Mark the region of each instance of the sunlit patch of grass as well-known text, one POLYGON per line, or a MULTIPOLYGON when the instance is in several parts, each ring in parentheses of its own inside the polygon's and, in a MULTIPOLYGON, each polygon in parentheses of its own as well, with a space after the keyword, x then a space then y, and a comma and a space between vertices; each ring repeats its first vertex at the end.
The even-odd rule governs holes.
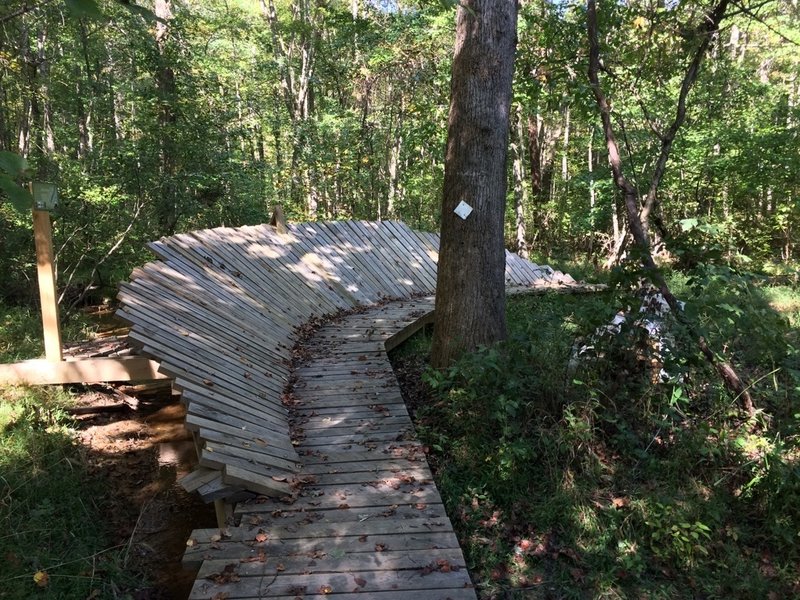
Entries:
POLYGON ((763 292, 771 307, 789 319, 790 323, 793 328, 800 328, 800 289, 794 286, 770 286, 763 288, 763 292))

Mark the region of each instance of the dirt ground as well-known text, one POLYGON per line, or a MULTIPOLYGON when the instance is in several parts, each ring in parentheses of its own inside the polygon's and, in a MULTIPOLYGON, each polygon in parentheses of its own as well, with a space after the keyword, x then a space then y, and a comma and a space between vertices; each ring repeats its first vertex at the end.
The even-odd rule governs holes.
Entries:
POLYGON ((196 495, 187 494, 176 482, 176 478, 191 470, 195 459, 194 447, 189 434, 183 427, 184 407, 167 390, 146 401, 139 401, 135 410, 119 401, 119 397, 107 392, 90 390, 79 393, 76 406, 85 409, 107 407, 100 412, 78 416, 80 437, 90 471, 107 482, 110 492, 107 497, 108 517, 113 537, 109 543, 126 545, 127 568, 145 583, 127 592, 136 600, 185 600, 191 589, 195 573, 181 568, 181 559, 186 542, 194 528, 215 527, 214 505, 204 505, 196 495))

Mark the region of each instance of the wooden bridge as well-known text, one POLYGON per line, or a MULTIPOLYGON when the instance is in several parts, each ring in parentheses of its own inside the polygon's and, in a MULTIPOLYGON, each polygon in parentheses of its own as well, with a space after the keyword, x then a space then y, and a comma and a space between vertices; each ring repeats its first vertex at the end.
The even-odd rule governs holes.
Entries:
MULTIPOLYGON (((200 467, 181 482, 184 487, 217 504, 219 528, 194 531, 187 543, 184 564, 200 567, 190 598, 360 598, 425 600, 475 598, 475 593, 456 539, 414 431, 386 353, 432 319, 438 236, 412 230, 399 222, 342 222, 212 229, 163 239, 150 246, 160 259, 134 271, 131 282, 122 286, 120 315, 132 324, 130 338, 161 363, 161 372, 173 377, 187 407, 186 426, 194 433, 200 467)), ((508 254, 506 284, 513 288, 574 286, 572 278, 508 254)))

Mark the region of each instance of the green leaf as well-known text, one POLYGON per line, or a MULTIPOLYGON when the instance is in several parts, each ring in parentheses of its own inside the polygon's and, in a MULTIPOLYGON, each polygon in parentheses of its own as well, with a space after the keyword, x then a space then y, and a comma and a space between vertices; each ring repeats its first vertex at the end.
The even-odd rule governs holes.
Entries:
POLYGON ((698 226, 699 222, 698 218, 686 218, 688 219, 683 219, 679 221, 681 229, 684 233, 691 230, 698 226))
POLYGON ((66 5, 73 17, 79 18, 83 17, 93 19, 102 19, 103 15, 96 1, 97 0, 64 0, 66 5))
POLYGON ((17 184, 8 176, 0 173, 0 190, 6 194, 14 208, 21 212, 31 209, 33 202, 33 197, 27 190, 17 184))
POLYGON ((13 178, 19 177, 28 167, 26 159, 18 154, 6 151, 0 151, 0 169, 13 178))

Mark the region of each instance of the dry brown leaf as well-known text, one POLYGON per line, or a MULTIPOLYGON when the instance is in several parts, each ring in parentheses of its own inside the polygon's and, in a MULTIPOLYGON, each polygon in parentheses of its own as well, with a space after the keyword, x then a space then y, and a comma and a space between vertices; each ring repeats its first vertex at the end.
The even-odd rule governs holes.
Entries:
POLYGON ((47 587, 49 583, 49 576, 46 571, 37 571, 33 576, 33 580, 36 585, 41 588, 47 587))

